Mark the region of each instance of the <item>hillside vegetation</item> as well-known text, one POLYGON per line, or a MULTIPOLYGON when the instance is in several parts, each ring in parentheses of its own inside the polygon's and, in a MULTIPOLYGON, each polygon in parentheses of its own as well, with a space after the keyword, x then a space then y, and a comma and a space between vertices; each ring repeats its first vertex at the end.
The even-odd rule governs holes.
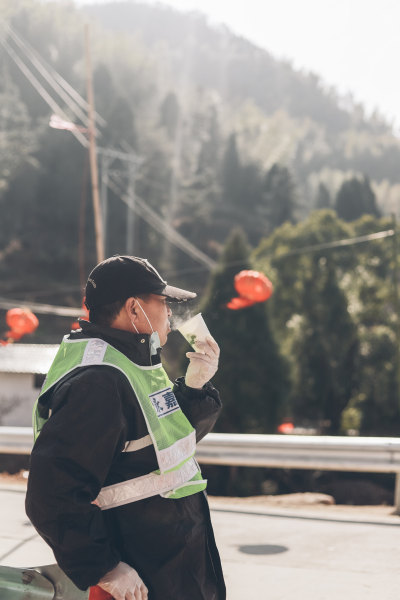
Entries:
MULTIPOLYGON (((70 3, 2 0, 2 17, 33 49, 81 93, 85 96, 84 22, 91 19, 96 107, 106 122, 98 138, 99 146, 136 153, 141 165, 135 173, 135 193, 160 216, 211 257, 216 259, 233 226, 242 225, 253 246, 285 221, 296 222, 306 217, 314 208, 336 208, 336 198, 344 183, 353 182, 353 187, 365 185, 367 196, 373 196, 372 202, 357 199, 352 215, 390 213, 399 184, 400 147, 387 124, 376 115, 367 120, 361 107, 339 98, 333 89, 326 89, 317 76, 300 73, 228 30, 209 26, 203 15, 183 14, 162 6, 127 3, 93 6, 80 11, 70 3)), ((48 128, 51 110, 2 47, 0 58, 1 131, 0 206, 3 217, 0 226, 0 249, 8 259, 0 262, 4 294, 36 298, 64 294, 66 284, 70 287, 64 303, 79 303, 78 247, 82 273, 95 263, 92 222, 85 151, 69 133, 48 128), (17 274, 24 270, 23 281, 17 274)), ((181 280, 202 289, 207 272, 189 274, 198 264, 164 240, 163 236, 137 216, 134 225, 134 252, 147 255, 170 271, 182 271, 181 280)), ((128 174, 124 164, 117 160, 112 166, 119 186, 110 193, 107 223, 107 254, 126 251, 126 206, 117 196, 128 189, 128 174)), ((1 34, 13 45, 8 32, 1 34)))

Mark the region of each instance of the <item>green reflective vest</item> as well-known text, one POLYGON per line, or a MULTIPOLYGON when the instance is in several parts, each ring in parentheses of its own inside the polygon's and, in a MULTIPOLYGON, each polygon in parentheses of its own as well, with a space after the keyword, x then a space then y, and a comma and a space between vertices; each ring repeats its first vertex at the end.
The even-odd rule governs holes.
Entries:
MULTIPOLYGON (((103 510, 159 494, 167 498, 176 499, 205 490, 207 481, 203 480, 198 464, 194 458, 196 444, 195 431, 182 411, 172 390, 172 384, 161 364, 154 366, 139 366, 132 362, 123 354, 101 339, 93 338, 86 340, 69 340, 66 336, 62 342, 44 383, 34 408, 33 417, 34 436, 36 440, 51 414, 46 404, 41 402, 43 395, 74 370, 93 365, 105 365, 113 367, 122 372, 128 380, 138 401, 146 423, 150 438, 148 443, 154 445, 159 468, 154 473, 102 488, 96 502, 103 510)), ((135 451, 149 444, 140 440, 126 444, 127 451, 135 451)))

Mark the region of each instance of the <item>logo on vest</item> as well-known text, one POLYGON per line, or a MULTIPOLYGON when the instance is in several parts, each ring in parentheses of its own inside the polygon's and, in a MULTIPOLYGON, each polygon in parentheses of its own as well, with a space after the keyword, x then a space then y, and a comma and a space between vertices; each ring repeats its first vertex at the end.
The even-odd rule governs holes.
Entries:
POLYGON ((105 353, 107 349, 107 343, 100 339, 95 338, 88 341, 86 346, 82 360, 81 364, 84 365, 100 364, 103 360, 105 353))
POLYGON ((150 400, 155 410, 158 417, 161 418, 166 416, 180 409, 178 402, 171 388, 166 388, 149 395, 150 400))

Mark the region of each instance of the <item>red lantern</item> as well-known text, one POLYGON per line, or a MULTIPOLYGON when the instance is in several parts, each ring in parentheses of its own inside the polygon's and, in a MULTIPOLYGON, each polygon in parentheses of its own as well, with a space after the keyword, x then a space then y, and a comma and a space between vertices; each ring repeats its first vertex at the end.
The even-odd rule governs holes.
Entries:
POLYGON ((32 333, 37 329, 39 322, 36 316, 30 311, 26 309, 16 308, 7 311, 6 316, 6 321, 11 330, 6 333, 7 338, 11 338, 13 340, 18 340, 25 335, 32 333))
POLYGON ((231 301, 226 305, 228 309, 235 310, 239 310, 239 309, 254 305, 255 303, 254 301, 247 298, 239 297, 235 297, 231 299, 231 301))
POLYGON ((250 270, 243 270, 236 275, 234 279, 234 285, 236 290, 239 294, 239 297, 233 298, 231 300, 226 306, 232 310, 236 310, 250 306, 257 303, 266 301, 273 293, 273 286, 269 279, 261 272, 250 270))
POLYGON ((272 295, 273 289, 272 283, 270 281, 263 273, 251 270, 243 270, 235 276, 234 283, 235 288, 241 297, 247 298, 256 302, 262 302, 267 300, 272 295))
POLYGON ((284 422, 280 424, 277 429, 279 433, 284 434, 289 434, 293 432, 294 428, 294 424, 291 422, 284 422))

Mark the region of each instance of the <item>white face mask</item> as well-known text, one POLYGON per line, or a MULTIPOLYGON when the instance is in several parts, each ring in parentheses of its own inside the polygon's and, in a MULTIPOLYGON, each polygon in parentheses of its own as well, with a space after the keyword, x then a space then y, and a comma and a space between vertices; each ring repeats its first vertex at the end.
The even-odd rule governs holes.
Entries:
MULTIPOLYGON (((137 299, 136 301, 141 309, 150 327, 152 332, 149 339, 150 351, 151 355, 157 354, 158 350, 161 346, 160 340, 158 332, 154 330, 148 317, 145 311, 137 299)), ((132 320, 131 322, 137 333, 140 333, 132 320)))

